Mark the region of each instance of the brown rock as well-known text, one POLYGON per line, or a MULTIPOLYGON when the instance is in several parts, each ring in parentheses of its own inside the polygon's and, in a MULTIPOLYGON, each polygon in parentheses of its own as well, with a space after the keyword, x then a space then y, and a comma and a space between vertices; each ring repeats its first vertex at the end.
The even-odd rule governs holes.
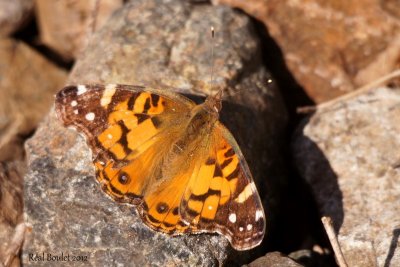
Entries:
POLYGON ((6 261, 12 262, 10 266, 19 266, 19 257, 13 258, 9 251, 12 234, 15 226, 22 221, 23 176, 26 169, 24 158, 23 142, 26 138, 36 127, 50 108, 55 91, 65 82, 66 74, 23 43, 10 39, 0 39, 0 230, 0 263, 5 264, 6 261))
POLYGON ((307 93, 315 102, 320 103, 351 91, 390 72, 397 66, 400 55, 400 32, 398 16, 393 16, 398 10, 391 0, 383 1, 376 0, 358 1, 333 0, 325 1, 316 0, 308 1, 277 1, 255 0, 250 1, 230 0, 214 0, 213 2, 240 8, 264 23, 269 33, 282 50, 287 65, 299 84, 304 87, 307 93))
MULTIPOLYGON (((286 121, 286 114, 276 88, 267 83, 269 76, 261 64, 259 57, 258 42, 252 31, 251 21, 245 16, 226 7, 213 7, 206 5, 192 5, 182 1, 159 2, 161 1, 133 1, 116 12, 112 18, 93 38, 83 57, 77 62, 69 79, 72 84, 93 82, 120 83, 155 86, 172 90, 177 87, 192 95, 197 92, 209 93, 208 82, 210 78, 210 53, 211 49, 209 31, 211 22, 216 29, 215 45, 214 76, 219 86, 228 87, 222 113, 222 119, 236 137, 249 163, 262 197, 266 202, 265 187, 279 193, 279 186, 285 178, 282 173, 280 149, 281 137, 286 121)), ((206 234, 196 235, 185 235, 173 238, 148 229, 138 217, 133 206, 117 204, 106 196, 95 181, 90 152, 84 140, 74 131, 63 128, 52 113, 28 144, 30 170, 26 178, 25 190, 26 216, 33 229, 30 241, 25 244, 23 259, 27 264, 27 253, 44 250, 51 254, 69 250, 71 254, 88 256, 92 265, 147 265, 214 266, 224 262, 231 251, 228 241, 223 236, 206 234)), ((243 252, 238 260, 239 264, 249 257, 258 257, 250 253, 243 252)), ((260 246, 259 256, 265 254, 260 246)), ((271 203, 270 208, 277 208, 271 203)))
POLYGON ((400 178, 399 164, 400 136, 400 89, 379 88, 371 91, 344 102, 337 103, 329 108, 318 111, 313 115, 299 128, 294 140, 293 148, 296 164, 301 174, 311 186, 320 209, 321 214, 332 218, 344 256, 349 266, 400 266, 399 234, 400 178))
POLYGON ((382 8, 388 12, 388 13, 397 18, 399 18, 400 16, 400 7, 399 3, 395 0, 382 0, 381 3, 382 8))
POLYGON ((11 40, 13 39, 1 39, 0 42, 0 161, 14 159, 21 159, 23 154, 22 143, 24 139, 24 135, 30 134, 36 127, 50 108, 54 93, 64 84, 66 77, 66 73, 58 68, 22 42, 11 40))
POLYGON ((0 213, 0 221, 8 224, 14 226, 22 220, 22 200, 23 176, 26 170, 25 163, 16 161, 7 163, 5 162, 0 162, 0 205, 1 208, 0 213))
MULTIPOLYGON (((2 222, 0 224, 0 264, 1 262, 2 266, 8 257, 8 255, 6 252, 9 247, 10 247, 10 243, 12 238, 13 230, 14 232, 14 227, 6 223, 2 222)), ((10 267, 16 267, 21 266, 19 257, 15 257, 11 260, 11 264, 10 267)))
POLYGON ((22 26, 28 21, 32 14, 33 8, 33 0, 16 0, 10 1, 6 0, 2 0, 0 3, 0 36, 6 36, 11 34, 18 30, 22 26))
MULTIPOLYGON (((4 264, 8 256, 8 250, 12 241, 12 236, 16 225, 22 222, 23 200, 23 176, 26 169, 25 162, 17 162, 8 163, 0 162, 0 264, 4 264)), ((15 259, 7 259, 9 261, 13 263, 9 266, 19 266, 19 258, 15 256, 15 259)))
POLYGON ((123 5, 123 0, 104 0, 76 1, 72 0, 58 1, 36 0, 36 7, 41 41, 56 51, 66 59, 72 59, 77 57, 82 50, 87 44, 88 39, 92 33, 93 26, 95 26, 95 30, 99 29, 117 8, 123 5), (98 6, 95 5, 97 1, 98 6))

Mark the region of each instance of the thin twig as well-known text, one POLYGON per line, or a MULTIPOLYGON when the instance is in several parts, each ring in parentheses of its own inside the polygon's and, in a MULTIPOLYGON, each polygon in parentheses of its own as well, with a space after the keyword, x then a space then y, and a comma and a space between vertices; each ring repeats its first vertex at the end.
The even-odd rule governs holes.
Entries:
POLYGON ((333 227, 332 221, 330 217, 323 216, 321 219, 333 249, 337 262, 340 267, 348 267, 342 252, 338 241, 337 236, 333 227))
POLYGON ((315 106, 307 106, 298 108, 297 111, 299 113, 307 113, 326 108, 331 106, 339 102, 345 101, 349 99, 353 98, 370 90, 377 87, 390 80, 397 77, 400 77, 400 69, 398 69, 384 76, 379 79, 372 82, 355 90, 343 95, 326 102, 320 104, 315 106))
POLYGON ((21 248, 24 240, 26 227, 24 223, 21 223, 16 226, 14 234, 9 247, 6 252, 5 260, 4 265, 6 267, 10 266, 10 265, 15 257, 16 256, 18 255, 21 248))

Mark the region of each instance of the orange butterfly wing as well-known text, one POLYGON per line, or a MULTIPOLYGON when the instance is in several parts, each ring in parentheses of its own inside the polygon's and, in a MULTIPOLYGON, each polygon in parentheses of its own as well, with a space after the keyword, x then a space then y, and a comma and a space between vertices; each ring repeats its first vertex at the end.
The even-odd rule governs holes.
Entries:
POLYGON ((58 93, 56 99, 56 111, 66 126, 74 126, 87 137, 87 141, 92 150, 97 179, 106 193, 116 200, 136 204, 140 215, 145 223, 153 229, 173 235, 185 233, 218 232, 226 236, 236 250, 249 249, 261 243, 265 230, 265 217, 262 205, 248 167, 236 142, 227 129, 221 124, 217 122, 211 131, 200 136, 202 146, 198 147, 190 143, 183 147, 178 143, 185 131, 195 104, 184 97, 177 94, 141 87, 122 85, 82 85, 66 87, 58 93))
POLYGON ((180 126, 187 118, 180 114, 188 114, 194 105, 191 101, 176 94, 171 95, 167 92, 163 92, 143 87, 124 85, 81 85, 77 86, 69 86, 60 91, 56 97, 56 112, 66 126, 72 126, 84 134, 92 151, 93 162, 96 169, 96 177, 102 185, 103 190, 113 198, 119 201, 135 203, 140 203, 144 193, 151 185, 155 176, 161 171, 158 163, 166 152, 168 147, 179 134, 180 126))
POLYGON ((183 220, 190 223, 190 230, 195 233, 198 232, 217 232, 226 236, 234 248, 238 250, 246 250, 254 247, 260 244, 265 233, 265 217, 263 207, 252 177, 246 162, 241 152, 239 147, 231 134, 222 124, 217 123, 211 135, 208 153, 198 165, 196 169, 197 173, 191 177, 181 202, 180 211, 183 220))

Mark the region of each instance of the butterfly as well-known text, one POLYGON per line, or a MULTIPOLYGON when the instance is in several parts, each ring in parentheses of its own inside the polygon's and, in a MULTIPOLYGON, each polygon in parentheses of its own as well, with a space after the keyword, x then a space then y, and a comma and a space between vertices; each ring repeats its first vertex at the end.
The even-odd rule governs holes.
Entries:
POLYGON ((57 93, 55 103, 56 114, 66 126, 72 126, 84 135, 91 150, 97 179, 104 191, 116 201, 135 205, 143 222, 152 229, 175 236, 180 234, 217 233, 224 235, 235 250, 248 250, 260 244, 265 234, 265 215, 261 201, 248 166, 237 143, 232 135, 218 119, 222 104, 221 93, 207 97, 204 103, 197 105, 189 99, 180 94, 164 90, 138 86, 114 84, 69 85, 57 93))

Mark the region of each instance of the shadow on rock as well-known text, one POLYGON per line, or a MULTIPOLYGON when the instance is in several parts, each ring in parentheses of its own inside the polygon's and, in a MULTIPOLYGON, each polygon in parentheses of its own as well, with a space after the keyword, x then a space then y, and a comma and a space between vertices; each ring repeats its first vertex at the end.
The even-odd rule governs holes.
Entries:
POLYGON ((343 195, 339 185, 338 178, 325 155, 315 142, 305 135, 303 131, 309 120, 308 118, 297 131, 294 136, 293 148, 295 164, 298 169, 300 174, 310 186, 319 208, 320 214, 322 216, 328 216, 332 219, 336 233, 338 233, 344 219, 343 200, 343 195))

